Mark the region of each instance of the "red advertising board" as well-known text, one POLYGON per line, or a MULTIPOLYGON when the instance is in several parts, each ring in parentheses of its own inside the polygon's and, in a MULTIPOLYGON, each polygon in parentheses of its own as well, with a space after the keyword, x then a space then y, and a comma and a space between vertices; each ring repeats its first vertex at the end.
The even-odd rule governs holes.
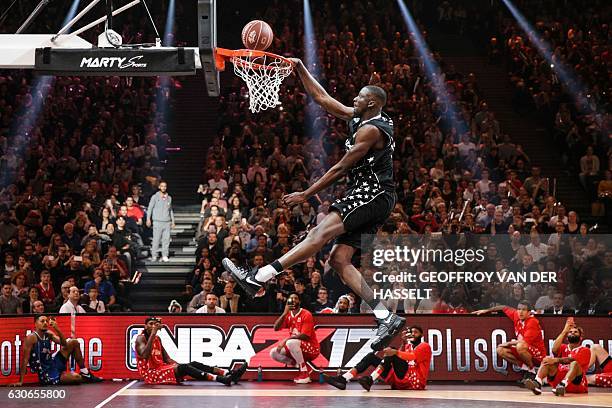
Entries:
MULTIPOLYGON (((159 333, 165 349, 173 359, 180 363, 199 361, 205 364, 229 367, 236 361, 248 361, 251 368, 248 377, 253 378, 259 366, 263 369, 263 379, 292 379, 296 372, 271 360, 268 353, 276 341, 289 335, 284 331, 275 332, 272 328, 276 316, 260 315, 163 315, 164 330, 159 333)), ((496 356, 495 351, 497 345, 515 337, 510 319, 499 316, 443 315, 409 315, 408 323, 422 326, 425 331, 424 339, 432 346, 431 380, 513 380, 519 377, 514 370, 496 356)), ((85 359, 92 371, 104 378, 138 379, 133 343, 136 337, 143 327, 144 315, 80 315, 76 317, 75 336, 80 341, 85 359)), ((333 371, 355 365, 370 349, 369 344, 374 333, 373 318, 367 315, 318 315, 315 319, 317 336, 321 344, 321 354, 314 362, 316 366, 333 371)), ((34 329, 33 317, 1 317, 0 322, 0 385, 16 381, 21 357, 22 344, 28 331, 34 329)), ((608 351, 612 350, 612 319, 604 317, 577 317, 576 322, 585 329, 587 343, 599 343, 608 351)), ((563 327, 565 317, 539 317, 543 329, 547 350, 563 327)), ((67 337, 71 332, 70 316, 58 316, 58 325, 67 337)), ((35 382, 37 377, 28 373, 26 382, 35 382)))

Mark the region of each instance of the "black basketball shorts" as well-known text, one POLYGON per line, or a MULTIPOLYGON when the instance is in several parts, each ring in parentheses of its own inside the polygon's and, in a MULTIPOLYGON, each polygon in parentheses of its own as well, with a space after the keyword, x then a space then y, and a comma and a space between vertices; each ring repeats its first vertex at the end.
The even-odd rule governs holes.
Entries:
POLYGON ((357 192, 353 190, 344 197, 333 202, 329 210, 335 211, 341 216, 345 229, 345 233, 337 237, 335 243, 348 245, 358 249, 362 248, 361 238, 363 234, 376 234, 380 228, 388 218, 395 205, 396 199, 394 193, 383 191, 372 194, 368 194, 361 191, 357 192))

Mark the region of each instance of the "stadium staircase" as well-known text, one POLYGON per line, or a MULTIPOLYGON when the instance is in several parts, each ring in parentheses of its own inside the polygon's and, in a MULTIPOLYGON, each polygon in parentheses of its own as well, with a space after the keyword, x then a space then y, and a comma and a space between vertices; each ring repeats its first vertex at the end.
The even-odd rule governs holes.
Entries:
POLYGON ((144 260, 138 264, 137 269, 143 273, 140 283, 134 287, 131 296, 134 311, 151 312, 166 311, 171 299, 177 299, 184 288, 185 277, 194 268, 196 244, 193 240, 199 220, 199 205, 196 192, 205 163, 206 152, 217 132, 218 106, 218 99, 207 97, 205 82, 202 75, 179 78, 183 87, 175 91, 175 97, 170 146, 167 166, 163 176, 168 181, 168 191, 173 197, 176 227, 171 233, 170 262, 166 263, 144 260))
POLYGON ((556 181, 556 198, 570 209, 578 212, 580 220, 592 225, 597 223, 601 226, 600 220, 591 216, 591 207, 586 193, 582 188, 576 174, 569 175, 561 160, 561 154, 555 143, 535 114, 529 115, 523 115, 516 112, 512 105, 513 93, 506 69, 502 64, 497 65, 491 64, 484 53, 485 47, 475 45, 468 37, 450 33, 446 33, 441 30, 430 30, 430 40, 433 49, 439 52, 446 66, 454 65, 456 71, 466 75, 473 72, 476 76, 479 90, 500 123, 501 131, 511 137, 513 143, 520 144, 533 163, 539 165, 542 169, 542 175, 556 181))
POLYGON ((166 263, 159 262, 151 262, 148 258, 139 263, 137 269, 143 273, 140 283, 134 286, 130 297, 134 311, 150 311, 155 312, 166 311, 171 299, 177 299, 184 288, 185 277, 193 268, 195 264, 195 256, 196 244, 193 240, 199 220, 199 206, 194 205, 190 206, 174 206, 176 227, 171 233, 170 256, 170 262, 166 263))

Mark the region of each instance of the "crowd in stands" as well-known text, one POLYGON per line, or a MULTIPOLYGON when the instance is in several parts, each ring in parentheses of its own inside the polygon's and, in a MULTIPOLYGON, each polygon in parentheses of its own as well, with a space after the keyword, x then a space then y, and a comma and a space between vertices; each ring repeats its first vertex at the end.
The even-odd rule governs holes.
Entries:
POLYGON ((500 38, 491 43, 491 56, 505 61, 509 71, 510 79, 515 89, 514 103, 518 111, 525 112, 534 109, 541 120, 555 137, 555 142, 562 150, 564 163, 572 173, 578 174, 581 183, 591 200, 600 199, 606 203, 609 217, 610 211, 609 203, 612 192, 612 176, 610 172, 612 160, 612 146, 609 139, 612 117, 610 113, 611 87, 609 43, 610 39, 609 12, 601 1, 583 1, 563 2, 539 1, 522 8, 528 20, 533 22, 533 34, 545 41, 552 54, 552 60, 548 60, 541 55, 514 19, 505 19, 499 23, 500 38), (559 71, 560 66, 569 74, 566 78, 559 71))
MULTIPOLYGON (((480 94, 476 75, 458 72, 446 66, 438 54, 433 56, 445 71, 446 84, 456 102, 455 113, 435 95, 394 3, 375 1, 366 3, 325 1, 313 11, 319 62, 313 71, 332 96, 349 105, 361 87, 369 83, 373 73, 377 71, 390 99, 385 111, 393 118, 395 127, 394 169, 399 200, 381 235, 420 234, 430 246, 442 245, 438 234, 460 234, 468 244, 479 234, 497 235, 498 247, 512 248, 512 257, 491 252, 491 270, 541 271, 550 269, 558 274, 562 283, 542 284, 531 283, 472 285, 422 285, 435 293, 429 301, 397 303, 392 307, 411 313, 443 312, 460 313, 497 304, 513 304, 526 296, 540 312, 556 307, 560 295, 568 313, 607 314, 612 308, 607 302, 612 292, 610 243, 589 238, 587 225, 580 222, 579 216, 552 196, 548 178, 502 128, 480 94)), ((237 263, 263 266, 283 254, 329 212, 330 202, 343 195, 344 184, 339 182, 318 196, 294 208, 287 208, 280 199, 284 193, 305 189, 342 157, 347 123, 307 107, 309 102, 295 76, 287 78, 281 87, 282 107, 253 116, 248 110, 247 90, 237 78, 220 99, 220 134, 208 151, 199 191, 203 198, 195 269, 185 280, 184 302, 187 313, 206 306, 210 292, 225 312, 281 312, 289 292, 296 291, 302 299, 301 304, 315 312, 337 310, 337 303, 351 302, 343 311, 364 312, 355 296, 325 264, 331 244, 306 263, 292 267, 267 285, 266 295, 252 300, 243 296, 219 263, 225 255, 237 263)), ((275 1, 261 17, 276 29, 272 51, 287 56, 302 56, 302 25, 291 2, 275 1)), ((461 12, 450 14, 447 24, 461 23, 461 12)), ((369 271, 367 256, 361 271, 369 271)), ((435 269, 441 265, 422 265, 435 269)))
MULTIPOLYGON (((73 310, 96 312, 130 310, 129 291, 141 278, 136 269, 136 260, 144 255, 149 232, 142 224, 149 197, 156 192, 166 160, 166 146, 169 141, 165 117, 157 104, 170 104, 170 95, 157 78, 105 77, 34 77, 29 70, 0 70, 0 278, 2 282, 0 314, 69 311, 73 310)), ((126 41, 153 41, 151 26, 136 13, 125 19, 121 30, 126 41)), ((51 21, 60 21, 68 8, 56 3, 47 9, 45 18, 39 18, 30 32, 48 32, 59 30, 49 26, 51 21)), ((10 17, 2 28, 3 32, 13 32, 20 19, 10 17)), ((28 4, 20 4, 13 12, 22 6, 29 13, 28 4)), ((99 34, 95 31, 88 36, 95 38, 99 34)))
MULTIPOLYGON (((552 196, 547 176, 504 131, 479 91, 477 76, 452 69, 435 53, 455 105, 453 110, 436 96, 393 1, 354 2, 326 0, 313 9, 319 64, 310 67, 331 95, 346 104, 377 74, 390 99, 385 111, 393 118, 395 127, 394 170, 399 201, 379 237, 383 240, 407 234, 419 237, 418 244, 431 247, 494 243, 489 247, 489 270, 554 271, 562 279, 555 283, 429 284, 411 287, 431 289, 431 299, 392 303, 393 309, 410 313, 461 313, 498 304, 513 305, 526 296, 536 310, 589 314, 608 314, 612 292, 610 241, 588 234, 589 226, 581 222, 579 215, 552 196)), ((161 83, 151 78, 104 78, 62 77, 40 80, 23 71, 1 71, 0 76, 0 270, 3 280, 0 313, 58 311, 69 300, 91 312, 130 310, 129 289, 138 279, 134 264, 145 251, 149 231, 141 225, 149 197, 156 191, 166 158, 167 130, 158 110, 161 83)), ((285 253, 330 211, 330 204, 344 193, 343 181, 301 205, 287 209, 281 195, 306 188, 343 156, 347 125, 312 106, 294 75, 286 79, 281 90, 282 107, 253 116, 248 110, 248 90, 236 77, 220 99, 219 134, 206 155, 199 192, 202 202, 195 263, 179 302, 173 301, 168 310, 206 313, 281 312, 291 291, 299 294, 302 305, 316 312, 353 313, 364 311, 359 300, 326 265, 332 242, 316 256, 268 282, 265 296, 252 299, 242 294, 220 264, 226 255, 237 263, 263 266, 285 253)), ((609 154, 605 116, 582 113, 563 92, 526 38, 509 19, 499 19, 499 39, 490 46, 491 58, 507 64, 517 88, 517 107, 536 106, 552 124, 561 141, 567 141, 567 163, 596 194, 610 191, 609 154)), ((606 112, 609 85, 608 56, 601 45, 609 35, 603 19, 564 10, 576 23, 546 17, 537 29, 549 33, 555 49, 577 68, 600 112, 606 112)), ((303 19, 295 17, 298 3, 274 0, 260 17, 276 30, 271 52, 303 57, 303 19)), ((453 1, 440 7, 440 23, 474 33, 473 7, 452 10, 453 1)), ((121 31, 134 42, 152 39, 145 19, 132 19, 121 31)), ((360 260, 363 273, 372 284, 368 253, 360 260)), ((449 265, 433 264, 421 265, 434 271, 449 265)), ((414 1, 416 16, 425 2, 414 1)), ((536 3, 554 10, 551 0, 536 3)), ((474 20, 485 28, 484 18, 474 20)))

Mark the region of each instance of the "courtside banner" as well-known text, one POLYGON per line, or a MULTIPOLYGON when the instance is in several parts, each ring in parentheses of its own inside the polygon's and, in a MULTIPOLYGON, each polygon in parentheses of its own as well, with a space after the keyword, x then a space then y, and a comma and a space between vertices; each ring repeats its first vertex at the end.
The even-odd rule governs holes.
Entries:
MULTIPOLYGON (((289 335, 285 330, 275 332, 272 327, 277 316, 265 315, 184 315, 160 315, 165 329, 159 333, 163 345, 170 357, 180 363, 199 361, 205 364, 227 367, 238 361, 249 361, 248 378, 256 378, 258 367, 262 367, 264 379, 292 379, 296 372, 270 359, 269 352, 277 341, 289 335)), ((424 339, 430 343, 433 353, 430 379, 471 381, 484 380, 515 380, 520 376, 494 353, 497 345, 514 338, 512 323, 508 318, 497 316, 446 315, 408 315, 407 323, 420 325, 425 331, 424 339)), ((89 368, 104 379, 138 379, 134 341, 143 328, 144 315, 78 315, 76 319, 76 337, 79 341, 89 368)), ((371 315, 315 315, 316 332, 321 345, 321 355, 313 362, 316 366, 334 372, 339 368, 353 367, 370 349, 370 343, 374 333, 373 319, 371 315)), ((1 384, 15 382, 21 361, 23 343, 26 335, 34 326, 33 317, 0 317, 1 384)), ((609 352, 612 348, 612 319, 605 317, 576 317, 576 323, 585 329, 585 344, 599 343, 609 352)), ((544 333, 547 350, 563 327, 566 317, 539 317, 544 333)), ((70 316, 58 316, 58 325, 67 337, 70 333, 70 316)), ((29 372, 25 382, 35 382, 37 377, 29 372)))

